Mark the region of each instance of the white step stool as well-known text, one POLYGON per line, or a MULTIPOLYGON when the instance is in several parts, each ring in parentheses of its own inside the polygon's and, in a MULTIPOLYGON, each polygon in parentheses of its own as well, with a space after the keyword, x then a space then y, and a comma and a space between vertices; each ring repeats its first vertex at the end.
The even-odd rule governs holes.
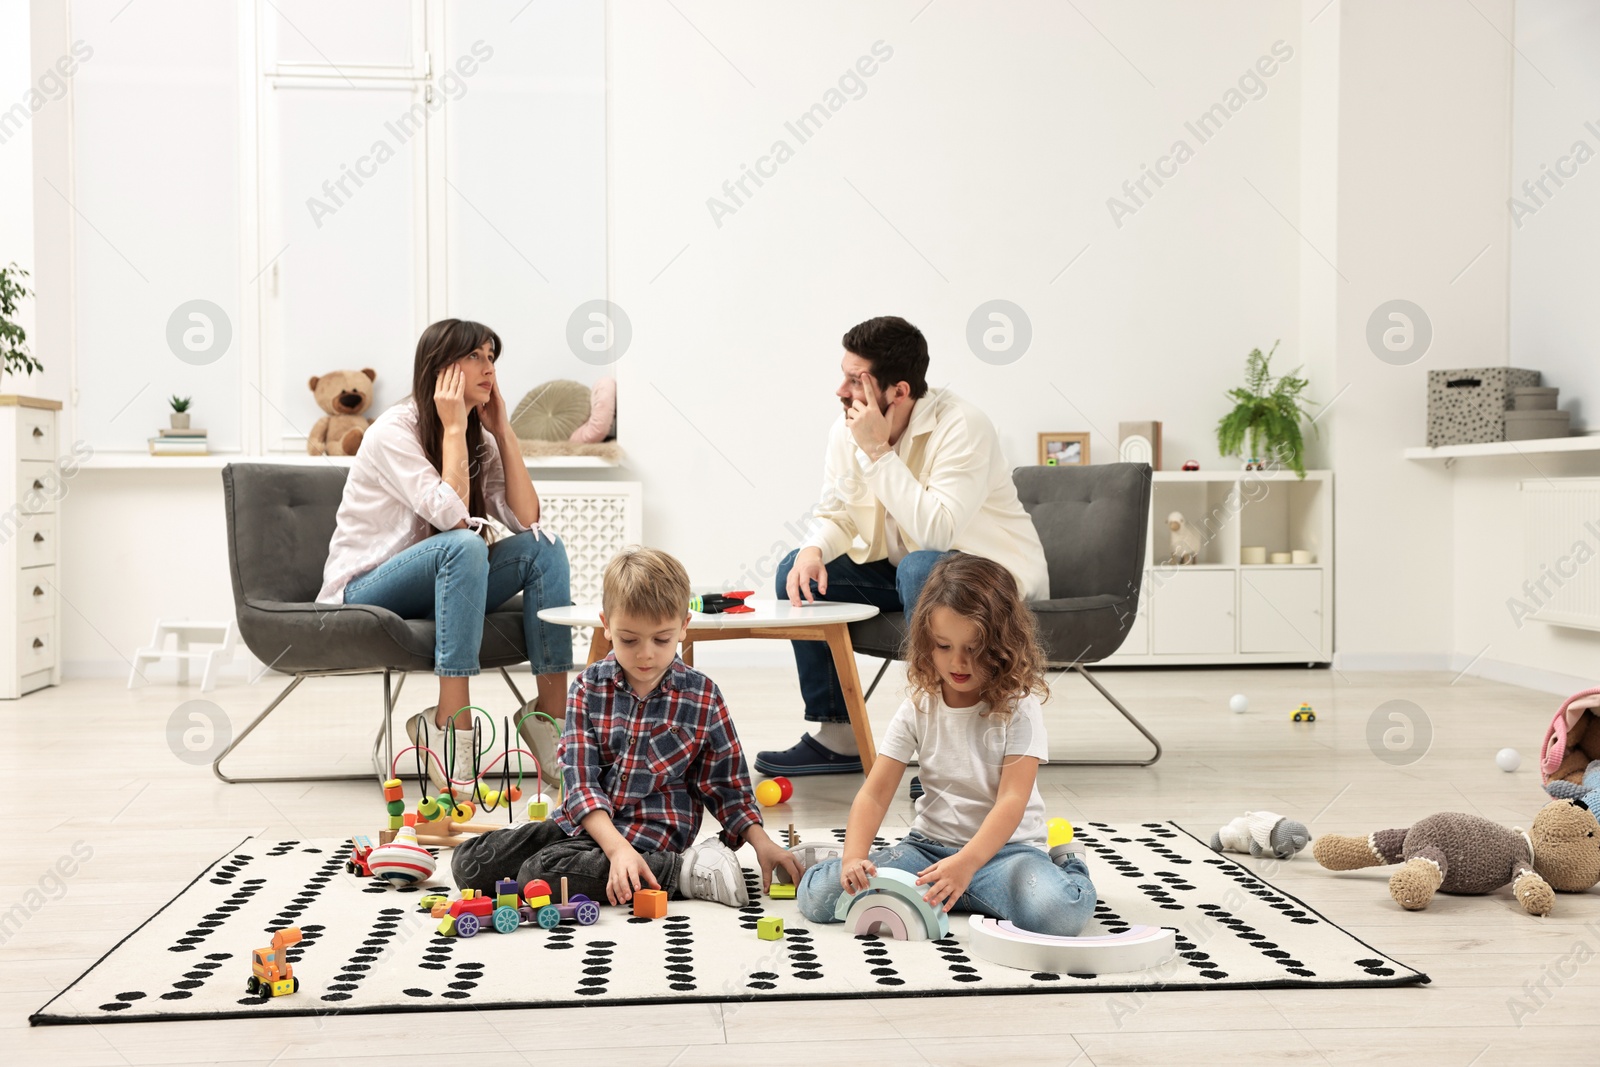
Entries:
POLYGON ((196 660, 205 661, 200 692, 208 692, 215 687, 216 668, 231 661, 235 650, 235 626, 234 622, 182 621, 158 620, 149 646, 135 651, 127 688, 132 689, 138 680, 143 680, 143 667, 172 657, 178 661, 178 685, 189 685, 189 663, 196 660), (191 642, 218 646, 200 651, 190 651, 191 642), (168 635, 175 638, 175 651, 168 651, 166 647, 168 635))

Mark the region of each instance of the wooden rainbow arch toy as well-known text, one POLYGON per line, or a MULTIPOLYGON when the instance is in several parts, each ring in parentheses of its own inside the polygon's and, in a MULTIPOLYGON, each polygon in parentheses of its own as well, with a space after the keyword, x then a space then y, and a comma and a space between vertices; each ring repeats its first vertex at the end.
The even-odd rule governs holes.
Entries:
POLYGON ((1066 937, 1023 931, 1007 921, 972 914, 969 918, 969 940, 973 951, 988 962, 1029 971, 1080 974, 1107 974, 1141 970, 1161 964, 1176 952, 1175 931, 1169 928, 1135 925, 1120 933, 1094 936, 1066 937))
POLYGON ((917 885, 915 875, 899 869, 881 867, 869 881, 867 890, 851 895, 841 895, 835 910, 835 918, 850 925, 852 932, 858 935, 886 935, 898 940, 930 940, 949 936, 949 917, 943 910, 930 905, 923 899, 924 887, 917 885))

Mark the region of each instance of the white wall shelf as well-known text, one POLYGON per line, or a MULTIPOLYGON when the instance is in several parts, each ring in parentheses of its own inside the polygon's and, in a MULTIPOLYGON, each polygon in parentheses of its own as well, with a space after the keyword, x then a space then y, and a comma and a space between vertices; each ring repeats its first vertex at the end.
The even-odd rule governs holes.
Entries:
MULTIPOLYGON (((78 462, 80 468, 92 470, 129 469, 164 469, 219 470, 231 463, 266 463, 299 466, 324 464, 349 467, 353 462, 353 457, 312 456, 299 454, 269 455, 248 455, 233 453, 213 453, 197 456, 157 456, 146 453, 113 453, 101 452, 78 462)), ((546 470, 616 468, 622 466, 620 462, 593 456, 524 457, 528 469, 546 470)))
POLYGON ((1220 471, 1154 472, 1146 560, 1138 613, 1126 643, 1104 662, 1117 665, 1318 664, 1331 662, 1333 651, 1333 483, 1330 471, 1308 471, 1304 480, 1288 472, 1220 471), (1200 564, 1166 565, 1170 552, 1168 514, 1178 510, 1201 532, 1200 564), (1241 547, 1260 546, 1270 554, 1301 549, 1313 552, 1312 564, 1241 564, 1241 547))
POLYGON ((1415 447, 1404 449, 1403 457, 1410 461, 1446 460, 1458 458, 1504 456, 1551 453, 1600 451, 1600 434, 1593 435, 1527 440, 1479 443, 1430 447, 1415 447))

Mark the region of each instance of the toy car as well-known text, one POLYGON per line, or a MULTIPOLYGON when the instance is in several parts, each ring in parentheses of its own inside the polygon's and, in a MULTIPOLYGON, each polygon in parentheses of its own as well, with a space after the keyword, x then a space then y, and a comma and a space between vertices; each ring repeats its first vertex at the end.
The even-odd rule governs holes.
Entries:
POLYGON ((1199 471, 1201 468, 1199 462, 1192 460, 1188 460, 1183 464, 1181 469, 1184 471, 1199 471))
POLYGON ((1297 722, 1316 722, 1316 715, 1309 703, 1303 702, 1293 714, 1292 721, 1297 722))
POLYGON ((287 947, 303 940, 299 927, 289 927, 274 933, 271 946, 257 949, 252 952, 252 974, 246 984, 247 994, 265 999, 294 993, 300 989, 299 979, 293 976, 292 968, 286 957, 287 947))
POLYGON ((371 878, 372 874, 368 861, 374 846, 370 838, 365 835, 355 835, 351 840, 351 854, 346 863, 345 868, 348 874, 371 878))

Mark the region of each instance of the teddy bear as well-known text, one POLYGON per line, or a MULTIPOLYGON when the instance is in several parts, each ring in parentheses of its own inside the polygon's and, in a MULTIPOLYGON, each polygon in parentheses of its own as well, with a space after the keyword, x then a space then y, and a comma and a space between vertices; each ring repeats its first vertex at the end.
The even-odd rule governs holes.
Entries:
POLYGON ((1553 800, 1537 813, 1530 831, 1507 828, 1476 815, 1453 813, 1430 814, 1408 828, 1383 830, 1366 837, 1335 834, 1321 836, 1312 845, 1313 857, 1329 870, 1350 870, 1398 863, 1403 865, 1389 880, 1390 895, 1406 910, 1420 910, 1429 904, 1435 892, 1470 895, 1489 894, 1510 883, 1518 903, 1530 914, 1547 915, 1554 905, 1554 891, 1583 892, 1600 882, 1600 823, 1582 800, 1553 800))
POLYGON ((1271 855, 1279 859, 1290 859, 1311 841, 1310 833, 1303 823, 1269 812, 1247 812, 1214 833, 1209 843, 1214 851, 1221 852, 1225 850, 1259 857, 1271 855))
POLYGON ((376 371, 369 368, 359 370, 343 370, 309 378, 309 386, 319 407, 327 414, 316 422, 307 440, 307 452, 311 455, 354 456, 371 421, 363 415, 372 402, 376 371))

